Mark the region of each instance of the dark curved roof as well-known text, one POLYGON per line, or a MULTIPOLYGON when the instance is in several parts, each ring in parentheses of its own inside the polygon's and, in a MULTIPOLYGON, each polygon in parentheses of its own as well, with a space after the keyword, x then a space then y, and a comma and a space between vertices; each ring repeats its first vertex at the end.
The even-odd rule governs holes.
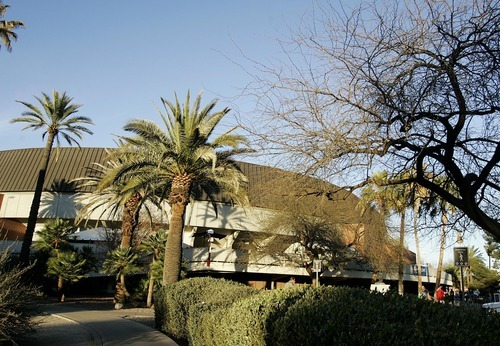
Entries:
MULTIPOLYGON (((278 209, 286 198, 290 199, 300 195, 302 199, 317 206, 317 201, 322 198, 324 207, 328 214, 339 214, 346 222, 346 216, 353 222, 358 218, 354 212, 355 207, 359 199, 352 194, 333 185, 314 179, 301 176, 274 168, 245 162, 237 162, 243 172, 249 179, 249 197, 251 206, 278 209)), ((107 153, 105 148, 88 148, 66 147, 53 150, 44 185, 44 191, 55 192, 76 192, 78 187, 70 182, 76 178, 87 176, 90 172, 90 168, 95 163, 104 163, 107 153)), ((45 148, 33 148, 31 149, 23 149, 0 151, 0 192, 29 192, 35 190, 38 168, 45 148)), ((90 192, 90 189, 80 191, 90 192)))

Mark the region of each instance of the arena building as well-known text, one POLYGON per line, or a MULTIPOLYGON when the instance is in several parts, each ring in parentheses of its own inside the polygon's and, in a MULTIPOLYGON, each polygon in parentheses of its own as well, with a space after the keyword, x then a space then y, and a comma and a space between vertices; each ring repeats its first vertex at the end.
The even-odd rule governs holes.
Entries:
MULTIPOLYGON (((285 193, 289 196, 299 188, 302 196, 310 194, 304 201, 316 210, 321 209, 325 216, 333 217, 341 224, 344 242, 359 245, 352 251, 357 251, 367 246, 366 229, 357 207, 359 200, 355 195, 321 181, 309 178, 301 180, 299 176, 270 167, 242 162, 238 162, 239 166, 248 179, 250 207, 243 207, 224 202, 222 196, 216 204, 217 213, 209 201, 201 195, 188 205, 183 236, 183 255, 188 276, 207 275, 230 278, 260 288, 281 288, 290 276, 295 276, 298 283, 311 283, 311 272, 297 262, 290 261, 291 256, 279 256, 279 253, 291 255, 298 252, 297 244, 281 244, 279 248, 256 255, 258 251, 256 243, 265 244, 272 236, 262 231, 262 222, 275 211, 282 209, 285 193), (327 191, 324 186, 330 186, 331 193, 317 193, 317 191, 327 191)), ((38 174, 38 166, 43 154, 43 148, 0 151, 0 243, 3 248, 8 247, 14 254, 19 252, 24 235, 38 174)), ((107 155, 106 148, 54 148, 46 175, 36 229, 40 229, 47 220, 57 218, 74 220, 85 200, 92 192, 89 188, 79 189, 74 179, 87 176, 94 163, 104 163, 107 155)), ((370 287, 376 277, 397 288, 397 272, 380 272, 375 276, 373 268, 366 264, 351 262, 337 268, 320 268, 321 284, 343 284, 370 287)), ((106 237, 110 233, 119 233, 120 219, 101 210, 97 210, 89 217, 87 222, 75 226, 74 244, 92 244, 97 249, 108 241, 106 237)), ((414 254, 406 250, 405 281, 405 291, 416 292, 417 282, 414 254)), ((153 225, 167 227, 169 208, 166 204, 162 209, 153 214, 153 225)), ((424 268, 423 283, 435 284, 435 271, 431 268, 424 268)), ((451 285, 451 277, 443 272, 444 284, 451 285)), ((386 248, 380 248, 383 253, 391 250, 386 248)), ((154 227, 143 226, 151 231, 154 227)))

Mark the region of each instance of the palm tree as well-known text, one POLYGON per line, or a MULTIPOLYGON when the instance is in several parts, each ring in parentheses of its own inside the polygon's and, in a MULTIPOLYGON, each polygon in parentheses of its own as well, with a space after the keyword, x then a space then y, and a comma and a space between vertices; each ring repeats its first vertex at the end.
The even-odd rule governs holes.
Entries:
POLYGON ((390 195, 391 209, 399 215, 400 219, 399 241, 398 266, 398 293, 403 296, 404 292, 404 284, 403 279, 404 275, 405 251, 404 243, 405 231, 406 213, 408 205, 407 202, 407 190, 406 186, 402 185, 388 185, 390 195))
POLYGON ((440 246, 440 250, 436 278, 436 291, 441 280, 441 272, 443 267, 444 253, 445 248, 446 244, 446 236, 448 232, 448 227, 449 215, 456 212, 456 207, 445 201, 439 198, 439 208, 441 212, 441 223, 440 246))
POLYGON ((65 301, 65 284, 78 282, 78 281, 87 276, 87 264, 85 259, 77 252, 63 251, 64 252, 59 252, 57 256, 50 257, 47 263, 47 275, 57 277, 57 290, 60 303, 65 301))
POLYGON ((231 129, 216 137, 214 132, 215 128, 229 111, 228 107, 219 112, 212 112, 218 101, 214 100, 201 109, 201 92, 190 106, 190 95, 188 91, 185 105, 181 106, 176 95, 174 103, 161 99, 165 113, 158 108, 165 130, 149 120, 132 120, 125 125, 124 129, 135 134, 135 137, 122 137, 127 142, 142 149, 139 155, 123 165, 117 176, 132 175, 124 191, 137 189, 138 186, 148 186, 158 193, 161 199, 166 199, 171 209, 168 238, 166 244, 162 285, 178 282, 181 269, 182 249, 182 236, 186 206, 195 193, 205 193, 215 206, 214 196, 222 193, 226 200, 242 204, 248 204, 246 192, 247 179, 232 159, 234 155, 250 152, 245 137, 233 133, 235 129, 231 129))
POLYGON ((61 95, 57 91, 53 91, 53 98, 42 92, 43 98, 35 97, 42 107, 41 109, 34 105, 23 101, 16 101, 27 107, 29 110, 23 113, 21 117, 12 119, 10 123, 23 122, 28 124, 22 130, 30 128, 36 130, 41 128, 44 129, 43 138, 47 135, 47 139, 45 148, 41 162, 39 164, 38 176, 34 194, 20 256, 20 262, 25 266, 29 261, 30 247, 31 247, 33 235, 35 230, 45 177, 50 158, 53 145, 55 140, 58 149, 60 142, 60 137, 64 138, 69 145, 75 144, 79 145, 74 136, 82 140, 82 133, 92 134, 92 131, 81 124, 93 124, 89 118, 75 115, 78 111, 81 105, 71 103, 73 98, 68 97, 64 91, 61 95))
MULTIPOLYGON (((418 219, 420 215, 423 202, 430 197, 430 191, 416 183, 412 182, 407 186, 408 190, 408 204, 413 207, 413 228, 415 240, 416 250, 417 278, 418 276, 418 295, 421 296, 422 292, 422 279, 421 256, 419 239, 418 228, 418 219)), ((410 177, 414 173, 410 171, 405 174, 404 173, 404 177, 410 177)))
POLYGON ((151 262, 149 268, 149 279, 147 299, 147 307, 151 307, 152 303, 153 293, 156 280, 162 276, 162 271, 158 275, 156 270, 158 261, 159 262, 163 263, 163 261, 165 250, 164 250, 167 237, 167 231, 161 229, 156 232, 150 235, 147 240, 141 243, 140 248, 142 252, 151 257, 151 262))
MULTIPOLYGON (((366 215, 372 210, 376 210, 380 215, 384 232, 387 233, 387 220, 390 215, 390 204, 388 190, 384 183, 387 179, 387 171, 382 171, 380 172, 375 172, 371 178, 370 182, 361 192, 361 199, 358 206, 362 215, 366 215)), ((366 245, 367 249, 377 248, 370 251, 372 253, 373 277, 373 282, 377 281, 377 274, 382 270, 387 271, 392 256, 388 256, 388 252, 384 249, 388 241, 382 237, 378 237, 374 243, 367 243, 366 245)), ((373 225, 375 220, 370 220, 373 225)))
MULTIPOLYGON (((448 226, 450 214, 456 213, 456 207, 447 202, 435 194, 431 193, 423 206, 428 210, 430 210, 431 217, 435 217, 436 215, 440 215, 441 223, 441 227, 439 247, 439 256, 436 276, 435 293, 441 284, 441 273, 443 270, 444 253, 446 245, 446 241, 448 230, 448 226)), ((456 189, 441 177, 436 177, 435 181, 437 185, 442 186, 445 190, 454 195, 458 192, 456 189)))
POLYGON ((485 248, 486 253, 488 256, 488 269, 491 269, 492 266, 491 263, 492 256, 494 260, 495 258, 495 262, 496 264, 496 260, 500 258, 500 243, 495 240, 494 236, 487 232, 485 232, 483 236, 483 240, 484 239, 486 243, 485 248))
MULTIPOLYGON (((392 213, 396 213, 400 217, 398 256, 398 293, 403 296, 404 293, 404 284, 403 279, 404 275, 405 251, 404 243, 405 233, 406 211, 408 204, 408 193, 407 186, 403 184, 391 185, 392 177, 388 176, 387 172, 383 171, 374 174, 371 179, 371 183, 364 191, 362 198, 365 202, 371 198, 374 199, 380 211, 386 216, 392 213)), ((398 180, 397 176, 395 179, 398 180)))
MULTIPOLYGON (((145 202, 150 201, 154 203, 155 199, 153 194, 148 192, 149 190, 139 187, 135 190, 130 190, 124 191, 123 188, 128 182, 126 178, 120 179, 115 176, 116 171, 123 162, 130 159, 130 153, 136 153, 135 148, 127 148, 126 144, 120 141, 118 149, 109 150, 105 164, 95 163, 92 172, 89 176, 76 179, 75 180, 80 188, 91 187, 93 191, 89 199, 84 200, 84 205, 77 215, 77 223, 91 216, 91 214, 100 209, 104 212, 114 215, 121 213, 122 223, 122 231, 120 248, 125 249, 131 247, 139 224, 140 211, 144 206, 147 211, 145 202)), ((117 290, 126 292, 125 283, 125 278, 122 273, 116 286, 117 290)), ((127 296, 116 292, 115 297, 124 298, 127 296)), ((120 301, 116 306, 122 308, 124 301, 120 301)))
POLYGON ((135 274, 141 271, 141 268, 137 265, 138 255, 129 247, 125 248, 119 248, 112 251, 108 254, 108 258, 104 261, 102 270, 104 273, 116 275, 117 283, 115 293, 115 309, 120 309, 125 301, 130 295, 126 287, 124 278, 127 275, 135 274))
MULTIPOLYGON (((0 22, 0 39, 2 43, 10 53, 12 50, 11 42, 17 40, 17 34, 13 31, 20 27, 24 27, 24 24, 20 21, 9 21, 2 19, 0 22)), ((6 11, 10 6, 2 3, 2 0, 0 0, 0 18, 4 18, 6 11)), ((0 47, 1 49, 1 44, 0 47)))
POLYGON ((39 233, 40 239, 33 247, 50 255, 47 264, 47 275, 57 277, 57 289, 59 301, 63 302, 65 300, 64 287, 65 283, 78 281, 87 275, 84 275, 93 268, 86 261, 92 257, 90 253, 82 254, 74 250, 72 246, 68 244, 68 238, 73 232, 73 225, 68 221, 60 219, 54 219, 46 222, 43 229, 39 233))
POLYGON ((107 159, 104 164, 94 163, 91 174, 85 177, 75 179, 79 188, 85 188, 89 187, 93 189, 91 196, 82 202, 83 207, 78 213, 76 220, 77 223, 89 218, 92 214, 99 210, 102 210, 101 216, 105 213, 115 216, 121 213, 122 225, 122 235, 120 247, 124 248, 132 246, 133 239, 139 224, 140 211, 144 208, 150 214, 145 201, 149 201, 158 206, 155 197, 150 191, 140 187, 136 190, 130 190, 124 191, 124 188, 128 182, 126 179, 121 179, 115 176, 116 173, 122 163, 129 159, 130 153, 135 153, 135 148, 126 148, 126 144, 119 142, 119 148, 107 151, 107 159))
POLYGON ((39 239, 33 246, 33 248, 49 253, 66 249, 69 245, 68 244, 68 236, 73 233, 73 225, 68 221, 61 219, 51 219, 45 223, 43 229, 38 232, 39 239))

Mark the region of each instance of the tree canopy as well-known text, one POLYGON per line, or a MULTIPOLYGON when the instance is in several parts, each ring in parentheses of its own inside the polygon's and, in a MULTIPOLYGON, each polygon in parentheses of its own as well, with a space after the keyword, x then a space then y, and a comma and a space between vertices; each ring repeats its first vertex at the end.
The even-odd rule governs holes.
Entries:
POLYGON ((400 172, 412 170, 417 174, 401 179, 394 179, 391 183, 416 183, 434 192, 461 211, 478 225, 500 239, 499 177, 500 143, 498 134, 500 105, 499 61, 500 41, 500 7, 498 1, 490 0, 451 1, 413 0, 403 2, 395 1, 364 3, 355 8, 333 4, 320 6, 310 26, 303 25, 293 33, 289 42, 280 42, 289 59, 281 64, 257 64, 256 81, 247 87, 258 99, 258 121, 241 121, 269 153, 285 155, 297 170, 339 181, 353 188, 366 185, 373 171, 387 169, 395 178, 400 172))

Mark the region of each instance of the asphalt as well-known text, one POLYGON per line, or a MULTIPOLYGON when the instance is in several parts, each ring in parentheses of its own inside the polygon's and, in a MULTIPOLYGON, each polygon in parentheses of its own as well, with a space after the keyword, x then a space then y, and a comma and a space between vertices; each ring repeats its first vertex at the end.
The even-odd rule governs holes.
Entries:
MULTIPOLYGON (((152 327, 128 318, 131 312, 125 309, 120 310, 96 308, 83 304, 47 304, 41 306, 41 311, 37 320, 36 333, 16 341, 19 346, 71 346, 104 345, 108 346, 115 345, 154 345, 173 346, 178 345, 172 339, 152 327)), ((150 309, 141 309, 140 314, 150 316, 141 316, 151 321, 155 312, 150 309)))

